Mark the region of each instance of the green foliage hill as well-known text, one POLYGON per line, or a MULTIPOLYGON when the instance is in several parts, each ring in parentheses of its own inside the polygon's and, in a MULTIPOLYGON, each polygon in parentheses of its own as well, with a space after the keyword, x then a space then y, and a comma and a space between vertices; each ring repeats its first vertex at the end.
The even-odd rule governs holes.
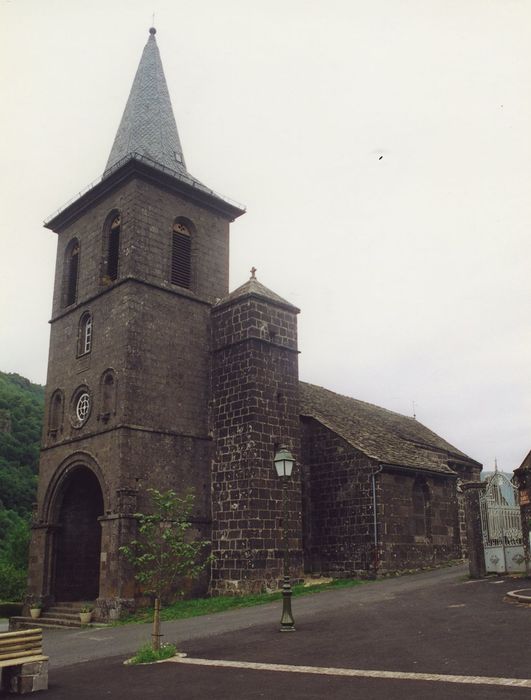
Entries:
POLYGON ((44 387, 33 383, 17 374, 7 374, 0 371, 0 600, 21 596, 25 585, 29 534, 29 521, 32 505, 35 502, 40 439, 44 408, 44 387))

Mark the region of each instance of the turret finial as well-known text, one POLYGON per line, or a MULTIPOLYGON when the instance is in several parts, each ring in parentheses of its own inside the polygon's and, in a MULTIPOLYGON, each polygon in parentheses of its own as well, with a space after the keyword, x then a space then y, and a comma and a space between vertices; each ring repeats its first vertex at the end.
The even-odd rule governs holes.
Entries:
POLYGON ((156 29, 155 27, 151 27, 149 30, 149 33, 154 36, 155 35, 157 30, 156 29))

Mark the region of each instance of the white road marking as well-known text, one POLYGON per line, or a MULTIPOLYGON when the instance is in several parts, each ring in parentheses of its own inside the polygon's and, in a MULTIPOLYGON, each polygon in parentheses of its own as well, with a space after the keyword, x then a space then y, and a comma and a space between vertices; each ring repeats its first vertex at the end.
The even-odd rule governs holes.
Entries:
POLYGON ((371 670, 325 667, 305 666, 225 660, 192 658, 176 656, 165 661, 167 662, 203 666, 257 670, 333 676, 407 680, 414 681, 418 680, 425 681, 465 684, 505 686, 525 688, 531 688, 531 679, 506 678, 500 677, 451 675, 427 673, 371 670))
POLYGON ((465 581, 461 582, 464 584, 470 584, 488 582, 492 582, 493 576, 488 576, 490 577, 486 577, 479 579, 472 579, 465 581))

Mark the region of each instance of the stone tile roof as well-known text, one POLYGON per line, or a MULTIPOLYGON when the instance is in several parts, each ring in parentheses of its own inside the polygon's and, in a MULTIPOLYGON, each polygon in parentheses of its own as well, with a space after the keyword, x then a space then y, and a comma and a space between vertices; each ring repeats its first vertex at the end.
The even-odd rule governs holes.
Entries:
POLYGON ((312 417, 337 434, 358 450, 381 463, 444 473, 456 474, 447 464, 448 460, 456 460, 479 464, 414 419, 365 402, 341 395, 315 385, 300 382, 300 415, 312 417))
POLYGON ((286 308, 296 313, 299 313, 299 309, 287 301, 258 281, 253 275, 249 280, 232 292, 218 302, 218 306, 228 304, 238 299, 248 296, 253 296, 286 308))
POLYGON ((105 170, 106 172, 125 158, 134 154, 139 154, 182 176, 191 177, 187 171, 158 47, 155 38, 155 29, 152 28, 141 58, 118 130, 111 151, 105 170))

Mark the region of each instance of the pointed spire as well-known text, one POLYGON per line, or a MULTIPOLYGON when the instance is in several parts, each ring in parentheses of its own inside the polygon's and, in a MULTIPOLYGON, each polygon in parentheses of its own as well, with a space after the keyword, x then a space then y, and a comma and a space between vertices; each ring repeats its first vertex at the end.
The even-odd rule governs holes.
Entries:
POLYGON ((140 154, 171 170, 180 174, 186 174, 186 167, 158 47, 155 39, 156 29, 152 26, 149 31, 150 35, 142 55, 105 170, 106 171, 124 158, 134 153, 140 154))

